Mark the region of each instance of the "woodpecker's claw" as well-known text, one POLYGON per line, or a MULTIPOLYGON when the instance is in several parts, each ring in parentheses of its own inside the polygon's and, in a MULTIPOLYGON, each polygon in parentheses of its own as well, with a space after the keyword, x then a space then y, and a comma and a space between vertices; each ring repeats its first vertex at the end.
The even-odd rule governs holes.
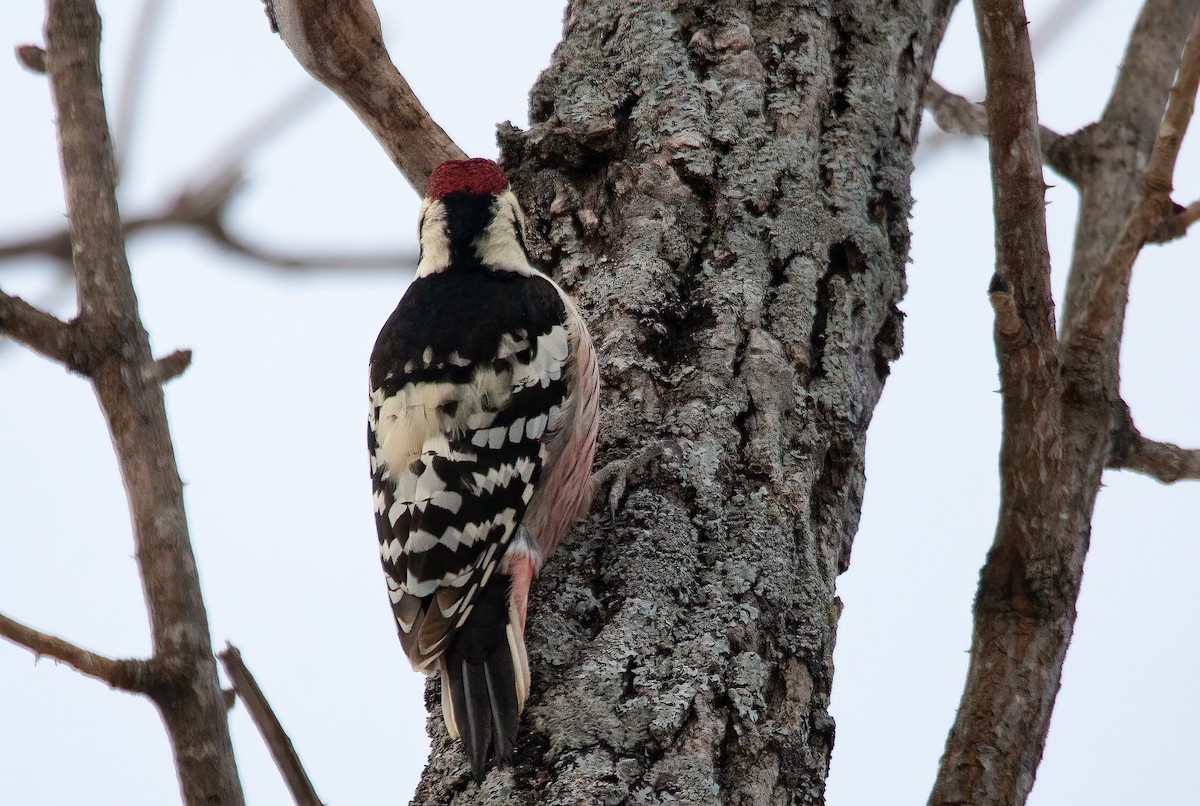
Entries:
POLYGON ((611 461, 592 475, 591 480, 594 491, 598 494, 606 485, 608 489, 607 500, 610 516, 615 518, 625 491, 630 476, 637 471, 642 469, 656 459, 668 453, 668 447, 675 448, 674 443, 659 442, 646 447, 623 459, 611 461))

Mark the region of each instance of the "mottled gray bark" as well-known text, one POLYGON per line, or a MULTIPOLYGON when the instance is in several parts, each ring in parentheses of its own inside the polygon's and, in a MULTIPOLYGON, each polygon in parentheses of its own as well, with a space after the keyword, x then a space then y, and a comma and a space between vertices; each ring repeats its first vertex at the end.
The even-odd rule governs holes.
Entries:
POLYGON ((502 130, 503 157, 530 216, 534 249, 582 304, 600 351, 605 388, 601 459, 616 460, 660 439, 674 446, 650 478, 635 482, 615 518, 596 513, 575 532, 537 581, 528 623, 533 685, 514 768, 492 772, 480 790, 471 781, 458 745, 445 737, 436 690, 429 691, 434 752, 414 803, 821 803, 833 738, 828 702, 836 621, 835 577, 846 567, 862 500, 864 436, 891 362, 900 352, 912 158, 923 90, 952 2, 877 4, 868 0, 805 4, 693 0, 631 4, 615 0, 587 0, 568 4, 563 42, 532 92, 530 131, 502 130))

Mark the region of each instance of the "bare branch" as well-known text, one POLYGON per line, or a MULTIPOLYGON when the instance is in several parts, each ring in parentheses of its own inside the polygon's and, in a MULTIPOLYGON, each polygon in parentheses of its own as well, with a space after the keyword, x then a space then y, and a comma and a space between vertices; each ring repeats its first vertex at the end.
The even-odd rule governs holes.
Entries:
POLYGON ((227 642, 227 648, 217 655, 232 683, 237 696, 244 704, 267 745, 276 764, 283 776, 294 801, 299 806, 323 806, 318 797, 293 745, 253 676, 243 662, 240 651, 233 645, 227 642))
POLYGON ((100 20, 93 0, 49 0, 46 33, 50 83, 58 124, 59 144, 80 307, 79 340, 92 354, 90 375, 111 433, 130 507, 138 564, 150 619, 155 662, 180 670, 181 681, 154 698, 171 738, 183 798, 188 804, 219 803, 240 806, 244 801, 237 774, 183 502, 182 491, 157 374, 144 369, 155 364, 140 316, 127 260, 115 192, 115 174, 99 63, 100 20))
POLYGON ((192 350, 188 349, 175 351, 157 360, 154 365, 156 378, 159 383, 163 384, 183 374, 191 364, 193 355, 192 350))
POLYGON ((944 132, 954 134, 963 134, 980 137, 987 137, 987 113, 985 107, 947 90, 938 82, 931 79, 927 84, 923 101, 925 108, 931 112, 936 123, 944 132))
POLYGON ((384 45, 377 11, 371 0, 348 0, 334 4, 319 0, 266 0, 268 16, 297 60, 308 72, 340 96, 355 112, 386 150, 390 157, 419 195, 423 195, 428 177, 434 167, 444 160, 465 158, 465 154, 432 119, 390 59, 384 45))
POLYGON ((1159 222, 1149 234, 1147 238, 1147 243, 1166 243, 1183 237, 1193 223, 1200 219, 1200 200, 1196 200, 1186 207, 1181 207, 1173 203, 1171 212, 1163 218, 1159 222))
POLYGON ((1063 613, 1072 612, 1075 592, 1065 568, 1070 554, 1061 531, 1062 402, 1044 210, 1044 194, 1033 63, 1022 0, 976 0, 975 10, 985 65, 997 264, 988 294, 995 310, 995 338, 1002 393, 1001 504, 994 541, 981 574, 976 600, 970 665, 960 706, 947 740, 929 803, 935 806, 968 803, 1025 803, 1044 744, 1061 670, 1059 651, 1065 651, 1063 613), (1046 579, 1066 581, 1062 587, 1046 585, 1046 579))
POLYGON ((1200 449, 1186 449, 1173 444, 1146 439, 1135 426, 1127 406, 1122 401, 1115 417, 1109 444, 1109 451, 1105 467, 1111 469, 1123 469, 1146 475, 1166 485, 1181 480, 1200 480, 1200 449))
POLYGON ((1019 309, 1027 312, 1027 323, 1037 347, 1052 351, 1055 345, 1054 306, 1050 285, 1050 264, 1044 211, 1046 186, 1043 179, 1032 62, 1021 2, 1008 0, 982 0, 976 5, 988 77, 988 109, 993 112, 989 148, 994 194, 996 274, 1007 283, 1019 309), (998 30, 984 34, 991 25, 998 30))
POLYGON ((1197 14, 1187 42, 1184 47, 1176 80, 1170 94, 1167 109, 1157 135, 1155 145, 1143 179, 1144 192, 1147 197, 1167 199, 1173 188, 1174 171, 1179 151, 1193 114, 1197 90, 1200 85, 1200 14, 1197 14))
MULTIPOLYGON (((930 80, 927 85, 924 97, 924 105, 932 114, 937 125, 946 133, 988 137, 987 111, 985 105, 972 102, 961 96, 949 91, 936 81, 930 80)), ((1072 137, 1064 136, 1040 124, 1038 128, 1040 146, 1044 162, 1059 174, 1072 181, 1078 181, 1078 172, 1079 147, 1072 137)))
POLYGON ((62 321, 17 297, 11 296, 0 290, 0 335, 5 335, 76 372, 85 373, 79 353, 75 329, 73 325, 62 321))
MULTIPOLYGON (((1058 0, 1060 1, 1041 17, 1037 26, 1030 31, 1031 49, 1039 58, 1052 50, 1062 34, 1072 29, 1072 24, 1093 0, 1058 0)), ((922 135, 921 148, 925 160, 939 152, 939 147, 944 145, 955 132, 945 129, 939 121, 939 129, 922 135)), ((1063 171, 1049 155, 1044 154, 1046 164, 1065 177, 1075 181, 1071 172, 1063 171)), ((1070 145, 1073 152, 1084 152, 1083 148, 1074 148, 1075 136, 1061 136, 1060 145, 1070 145)), ((981 96, 984 91, 980 88, 967 93, 967 97, 981 96)), ((1064 157, 1064 168, 1074 164, 1064 157)), ((977 136, 985 136, 985 132, 981 130, 973 133, 977 136)), ((929 100, 927 95, 924 103, 928 108, 929 100)), ((1048 147, 1044 140, 1042 148, 1048 147)))
POLYGON ((1200 14, 1196 14, 1189 38, 1183 49, 1176 81, 1171 90, 1166 111, 1161 122, 1142 182, 1142 197, 1130 215, 1120 236, 1108 254, 1095 285, 1069 338, 1067 348, 1074 350, 1101 343, 1122 306, 1121 302, 1127 293, 1133 265, 1141 249, 1157 226, 1173 212, 1170 199, 1175 165, 1181 143, 1191 118, 1200 77, 1200 14))
POLYGON ((1200 449, 1186 449, 1170 443, 1160 442, 1146 439, 1138 435, 1137 440, 1128 456, 1119 464, 1110 464, 1109 467, 1129 470, 1149 476, 1165 484, 1169 484, 1181 480, 1200 480, 1200 449))
POLYGON ((138 693, 147 693, 155 689, 160 682, 152 661, 125 659, 114 659, 85 650, 63 639, 43 633, 0 614, 0 636, 31 651, 36 657, 48 657, 65 664, 83 674, 107 683, 111 688, 138 693))
MULTIPOLYGON (((206 182, 186 187, 158 210, 145 214, 125 217, 122 221, 122 235, 127 237, 149 231, 170 228, 191 229, 215 244, 272 267, 291 270, 335 267, 341 269, 391 269, 416 264, 416 255, 397 253, 380 254, 292 253, 257 245, 231 231, 227 223, 230 207, 237 193, 243 186, 242 175, 236 168, 212 175, 206 182)), ((38 255, 64 261, 71 261, 71 241, 69 228, 62 229, 0 245, 0 261, 38 255)))
MULTIPOLYGON (((307 82, 256 119, 221 148, 171 200, 152 212, 124 217, 122 222, 123 234, 127 237, 146 231, 170 228, 189 228, 220 246, 268 266, 288 270, 331 268, 354 270, 392 269, 415 265, 416 255, 400 253, 356 254, 288 252, 256 244, 232 231, 229 225, 229 209, 243 184, 242 166, 249 156, 313 108, 328 93, 319 85, 307 82)), ((18 238, 8 243, 0 243, 0 261, 39 255, 66 262, 72 260, 69 228, 62 227, 31 237, 18 238)))

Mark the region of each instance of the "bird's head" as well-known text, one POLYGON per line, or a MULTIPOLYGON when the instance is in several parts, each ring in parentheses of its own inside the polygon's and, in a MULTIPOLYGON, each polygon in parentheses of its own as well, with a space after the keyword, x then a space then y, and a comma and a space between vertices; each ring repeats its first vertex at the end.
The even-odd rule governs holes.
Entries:
POLYGON ((524 240, 525 219, 503 169, 491 159, 474 158, 442 162, 434 169, 428 181, 426 197, 421 208, 418 231, 422 252, 416 276, 421 277, 452 268, 483 268, 498 271, 516 271, 524 273, 531 270, 524 240))

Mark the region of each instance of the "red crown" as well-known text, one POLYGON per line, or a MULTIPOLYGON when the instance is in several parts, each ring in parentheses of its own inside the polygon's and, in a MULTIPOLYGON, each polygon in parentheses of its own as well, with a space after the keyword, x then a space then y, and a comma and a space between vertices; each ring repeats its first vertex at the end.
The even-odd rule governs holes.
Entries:
POLYGON ((454 160, 442 162, 433 171, 427 183, 427 196, 434 199, 440 199, 453 191, 498 195, 506 189, 509 183, 507 175, 499 165, 491 160, 483 158, 474 158, 465 160, 454 160))

